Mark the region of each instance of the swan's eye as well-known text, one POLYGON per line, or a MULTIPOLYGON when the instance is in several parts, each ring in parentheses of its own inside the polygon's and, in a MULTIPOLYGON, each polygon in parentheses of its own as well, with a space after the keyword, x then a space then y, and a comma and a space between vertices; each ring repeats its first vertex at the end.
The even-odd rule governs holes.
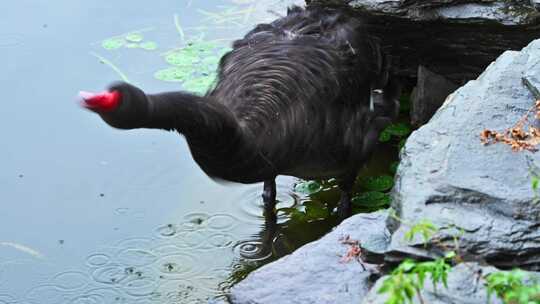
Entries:
POLYGON ((110 112, 115 110, 119 106, 121 99, 121 94, 117 91, 97 93, 93 93, 81 91, 79 94, 81 101, 81 106, 90 110, 97 112, 110 112))

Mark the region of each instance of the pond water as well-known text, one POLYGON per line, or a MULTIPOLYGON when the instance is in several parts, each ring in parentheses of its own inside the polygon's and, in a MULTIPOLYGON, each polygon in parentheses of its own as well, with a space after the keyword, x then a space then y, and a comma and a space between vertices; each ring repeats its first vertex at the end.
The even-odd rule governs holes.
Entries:
MULTIPOLYGON (((99 91, 112 81, 124 78, 150 92, 182 89, 201 91, 210 83, 217 60, 230 44, 257 23, 269 21, 284 13, 287 6, 300 0, 181 0, 135 1, 19 0, 0 2, 0 81, 2 88, 0 169, 0 304, 27 303, 49 304, 148 303, 206 303, 207 299, 224 296, 229 287, 257 267, 286 254, 329 231, 336 221, 331 212, 339 195, 333 182, 304 182, 288 177, 278 178, 279 217, 277 226, 266 226, 262 212, 261 185, 217 184, 202 173, 191 158, 185 140, 176 134, 152 130, 121 131, 110 128, 97 116, 79 108, 74 99, 79 90, 99 91)), ((364 173, 391 174, 391 163, 397 159, 397 145, 394 141, 373 160, 364 173)))

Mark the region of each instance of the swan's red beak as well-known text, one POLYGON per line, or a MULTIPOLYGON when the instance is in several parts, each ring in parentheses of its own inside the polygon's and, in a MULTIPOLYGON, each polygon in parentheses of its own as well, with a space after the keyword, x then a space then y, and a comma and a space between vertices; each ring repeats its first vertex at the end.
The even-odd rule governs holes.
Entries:
POLYGON ((120 93, 117 91, 97 93, 93 93, 81 91, 79 95, 81 106, 87 109, 97 112, 109 112, 113 111, 118 107, 120 103, 121 97, 120 93))

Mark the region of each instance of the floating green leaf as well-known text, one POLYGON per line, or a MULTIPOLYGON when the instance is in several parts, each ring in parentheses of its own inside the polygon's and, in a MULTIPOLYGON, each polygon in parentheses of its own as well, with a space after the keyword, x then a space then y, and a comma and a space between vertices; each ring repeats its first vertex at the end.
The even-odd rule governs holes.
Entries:
POLYGON ((406 138, 404 138, 400 140, 398 144, 398 149, 400 150, 405 146, 406 142, 406 138))
POLYGON ((177 66, 190 66, 195 64, 195 63, 199 62, 199 57, 191 52, 188 51, 187 52, 185 48, 173 52, 169 54, 165 57, 165 59, 169 64, 177 66))
POLYGON ((406 113, 410 110, 411 106, 410 99, 410 95, 402 95, 399 100, 400 102, 400 112, 402 113, 406 113))
POLYGON ((117 49, 122 47, 125 43, 124 39, 120 38, 108 38, 110 39, 103 40, 101 45, 104 49, 111 50, 117 49))
POLYGON ((192 68, 187 66, 182 66, 184 67, 172 67, 158 71, 154 74, 155 78, 160 80, 172 82, 181 82, 185 81, 191 77, 192 73, 192 68))
POLYGON ((295 186, 295 191, 300 193, 309 195, 318 192, 322 189, 322 186, 316 181, 302 181, 295 186))
POLYGON ((396 123, 388 126, 383 132, 387 132, 391 135, 399 137, 407 136, 411 131, 411 129, 407 124, 403 123, 396 123))
POLYGON ((137 42, 141 42, 143 39, 143 35, 139 33, 130 33, 125 36, 125 40, 136 43, 137 42))
POLYGON ((394 175, 397 171, 397 169, 399 165, 399 162, 397 161, 393 161, 395 162, 392 162, 389 169, 390 169, 390 173, 391 171, 394 175))
POLYGON ((183 87, 187 90, 197 93, 202 94, 206 93, 213 83, 215 79, 215 75, 213 74, 209 74, 211 75, 198 77, 196 78, 190 79, 183 83, 183 87))
POLYGON ((215 56, 208 56, 202 60, 203 65, 206 67, 212 67, 214 70, 215 68, 219 62, 219 57, 215 56))
POLYGON ((393 181, 393 177, 392 177, 388 175, 382 175, 378 176, 372 176, 364 177, 360 179, 360 185, 364 188, 371 191, 386 191, 392 188, 394 183, 393 181))
POLYGON ((146 50, 156 50, 157 48, 157 44, 155 42, 151 41, 147 41, 140 44, 139 47, 146 50))
POLYGON ((391 204, 391 198, 388 194, 376 191, 369 191, 360 194, 354 197, 351 201, 354 206, 372 209, 377 209, 387 207, 391 204))
POLYGON ((302 204, 305 206, 305 212, 308 219, 311 220, 324 219, 328 217, 329 216, 329 212, 327 208, 323 204, 315 202, 306 202, 302 204))
POLYGON ((379 141, 382 142, 386 142, 390 141, 391 137, 391 134, 385 130, 384 130, 380 133, 379 137, 379 141))

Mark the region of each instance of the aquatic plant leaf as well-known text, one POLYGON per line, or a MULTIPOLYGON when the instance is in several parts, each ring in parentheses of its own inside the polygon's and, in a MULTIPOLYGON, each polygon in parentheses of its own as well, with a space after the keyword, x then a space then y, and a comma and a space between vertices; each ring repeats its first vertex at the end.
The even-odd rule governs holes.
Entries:
POLYGON ((231 49, 233 48, 226 47, 224 47, 220 49, 217 53, 217 54, 220 58, 227 53, 233 50, 231 49))
POLYGON ((399 165, 399 162, 397 161, 393 162, 392 162, 389 169, 391 173, 392 172, 394 175, 397 171, 397 169, 399 165))
POLYGON ((411 127, 404 123, 396 123, 388 126, 383 132, 387 132, 391 135, 399 137, 407 136, 411 131, 411 127))
POLYGON ((319 192, 322 188, 322 186, 316 181, 302 181, 295 186, 295 190, 296 192, 308 195, 313 194, 319 192))
POLYGON ((141 42, 143 39, 143 35, 139 33, 130 33, 125 36, 125 40, 127 41, 136 43, 137 42, 141 42))
POLYGON ((192 68, 187 66, 182 66, 184 67, 172 67, 165 69, 157 71, 154 75, 155 78, 159 80, 171 82, 182 82, 188 80, 190 76, 191 77, 193 72, 192 68))
POLYGON ((354 197, 351 201, 353 206, 365 208, 370 209, 377 209, 384 208, 389 206, 391 202, 391 198, 389 194, 384 193, 376 191, 367 191, 369 192, 364 192, 354 197))
POLYGON ((101 44, 102 47, 107 50, 114 50, 122 47, 125 43, 124 39, 120 38, 108 38, 110 39, 103 40, 101 44))
POLYGON ((391 134, 385 130, 384 130, 380 133, 379 137, 379 141, 382 142, 386 142, 390 141, 391 137, 391 134))
POLYGON ((321 204, 322 203, 308 201, 303 203, 305 207, 305 211, 306 217, 310 220, 324 219, 328 217, 329 215, 329 211, 326 207, 325 205, 321 204))
POLYGON ((196 78, 190 79, 183 83, 183 86, 185 89, 195 93, 203 94, 207 92, 214 82, 216 76, 213 74, 209 74, 211 75, 198 77, 196 78))
POLYGON ((372 176, 364 177, 360 179, 360 185, 367 190, 372 191, 385 191, 389 190, 393 187, 394 183, 393 181, 393 177, 392 177, 388 175, 381 175, 379 176, 372 176))
POLYGON ((400 107, 400 111, 401 113, 405 113, 409 112, 410 108, 411 108, 410 95, 402 95, 399 99, 400 107))
POLYGON ((398 149, 400 150, 405 146, 406 142, 406 138, 403 138, 403 140, 402 138, 398 144, 398 149))
POLYGON ((210 69, 214 69, 216 68, 218 63, 219 63, 219 57, 215 56, 208 56, 210 57, 205 57, 202 61, 203 66, 204 64, 204 68, 210 69))
POLYGON ((195 54, 191 52, 188 51, 187 52, 185 48, 173 52, 169 54, 165 57, 165 59, 169 64, 177 66, 189 66, 199 62, 199 57, 195 54))
POLYGON ((140 47, 141 48, 147 50, 156 50, 157 48, 157 43, 156 43, 152 41, 146 41, 148 42, 144 42, 139 45, 140 47))

